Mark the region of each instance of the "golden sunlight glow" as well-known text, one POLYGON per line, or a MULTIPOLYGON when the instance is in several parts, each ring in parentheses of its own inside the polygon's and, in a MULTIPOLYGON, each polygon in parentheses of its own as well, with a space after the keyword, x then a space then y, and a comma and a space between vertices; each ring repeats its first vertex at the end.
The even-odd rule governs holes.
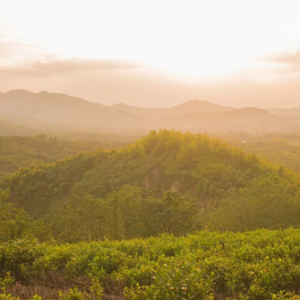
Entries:
MULTIPOLYGON (((300 10, 300 1, 296 0, 277 1, 273 0, 230 0, 226 1, 220 0, 188 0, 184 1, 154 0, 150 1, 132 0, 125 1, 121 0, 101 1, 94 0, 80 1, 63 0, 63 1, 11 0, 2 5, 0 14, 6 22, 6 28, 14 41, 26 41, 40 48, 34 55, 46 60, 48 56, 62 58, 85 58, 114 59, 136 61, 147 67, 184 76, 199 77, 220 76, 251 68, 255 59, 267 54, 282 51, 287 51, 299 47, 300 21, 298 14, 300 10)), ((15 55, 15 63, 32 58, 21 52, 15 55)))

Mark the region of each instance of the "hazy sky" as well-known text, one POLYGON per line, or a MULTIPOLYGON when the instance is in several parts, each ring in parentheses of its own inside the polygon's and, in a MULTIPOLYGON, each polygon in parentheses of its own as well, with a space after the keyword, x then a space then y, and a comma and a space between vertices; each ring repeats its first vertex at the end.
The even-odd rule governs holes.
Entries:
POLYGON ((225 105, 271 107, 289 107, 300 106, 300 0, 294 0, 119 0, 25 0, 0 0, 0 92, 21 88, 36 92, 46 90, 50 92, 60 92, 82 97, 88 100, 108 104, 122 102, 137 106, 162 107, 174 105, 192 99, 201 99, 225 105))

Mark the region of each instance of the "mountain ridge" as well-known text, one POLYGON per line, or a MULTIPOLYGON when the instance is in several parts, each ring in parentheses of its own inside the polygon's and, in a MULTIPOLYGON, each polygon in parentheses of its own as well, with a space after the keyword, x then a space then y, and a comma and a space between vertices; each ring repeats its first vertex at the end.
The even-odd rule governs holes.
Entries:
MULTIPOLYGON (((167 109, 174 108, 182 106, 191 105, 198 103, 207 104, 211 104, 215 106, 222 107, 227 109, 232 110, 247 108, 252 108, 250 107, 237 108, 225 105, 217 104, 214 103, 210 101, 204 100, 194 99, 188 100, 184 102, 165 108, 151 107, 142 107, 130 105, 122 102, 119 102, 111 105, 107 105, 97 102, 93 102, 80 97, 72 96, 68 94, 64 93, 55 93, 44 90, 35 93, 25 89, 13 89, 15 90, 10 90, 6 92, 0 92, 0 95, 16 95, 16 94, 24 96, 25 95, 50 95, 65 96, 76 99, 79 99, 86 102, 95 104, 99 104, 106 107, 112 107, 116 106, 132 107, 146 109, 167 109)), ((300 110, 300 107, 286 108, 273 108, 267 109, 255 107, 251 107, 271 112, 272 111, 285 111, 300 110)))
POLYGON ((65 131, 98 131, 110 134, 120 134, 126 132, 130 134, 147 134, 150 130, 169 129, 212 133, 241 131, 259 133, 265 133, 273 130, 282 132, 300 130, 300 121, 294 117, 289 118, 274 114, 269 110, 254 107, 236 108, 215 104, 206 100, 190 100, 168 108, 148 108, 132 106, 122 103, 118 103, 110 106, 99 103, 91 102, 84 99, 63 94, 44 91, 33 93, 23 89, 19 89, 0 94, 0 120, 3 115, 12 115, 11 119, 6 118, 6 122, 28 127, 27 122, 15 118, 12 116, 23 116, 35 118, 40 120, 41 134, 43 130, 56 131, 60 128, 65 131))

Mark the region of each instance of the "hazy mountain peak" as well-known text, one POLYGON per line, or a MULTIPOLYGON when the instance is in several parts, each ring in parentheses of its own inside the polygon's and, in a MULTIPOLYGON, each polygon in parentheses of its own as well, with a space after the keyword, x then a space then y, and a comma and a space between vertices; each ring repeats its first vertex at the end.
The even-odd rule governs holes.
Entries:
POLYGON ((17 89, 15 90, 11 90, 5 93, 7 95, 19 95, 21 96, 26 95, 30 95, 35 94, 27 90, 23 89, 17 89))
POLYGON ((278 114, 254 107, 247 107, 238 109, 215 104, 205 100, 191 100, 170 108, 148 108, 131 106, 124 103, 118 103, 111 106, 90 102, 83 99, 59 93, 51 93, 44 91, 33 93, 23 89, 8 92, 0 95, 0 115, 10 115, 3 122, 29 127, 28 117, 37 118, 41 125, 31 127, 48 128, 62 128, 87 131, 96 130, 104 130, 108 132, 144 133, 160 128, 182 130, 188 130, 196 132, 228 132, 237 131, 265 132, 279 128, 282 131, 289 131, 300 123, 298 120, 299 112, 295 109, 288 113, 294 118, 279 118, 278 114))
POLYGON ((208 101, 204 100, 192 99, 175 106, 174 107, 180 106, 195 105, 217 105, 215 104, 214 104, 208 101))
POLYGON ((178 111, 178 113, 196 113, 194 112, 203 113, 207 113, 219 111, 230 111, 234 110, 234 108, 223 106, 216 104, 214 104, 208 101, 204 100, 190 100, 188 101, 183 103, 176 106, 170 108, 170 110, 174 111, 178 111))
POLYGON ((129 105, 122 103, 118 103, 111 105, 111 107, 118 108, 126 108, 131 107, 129 105))

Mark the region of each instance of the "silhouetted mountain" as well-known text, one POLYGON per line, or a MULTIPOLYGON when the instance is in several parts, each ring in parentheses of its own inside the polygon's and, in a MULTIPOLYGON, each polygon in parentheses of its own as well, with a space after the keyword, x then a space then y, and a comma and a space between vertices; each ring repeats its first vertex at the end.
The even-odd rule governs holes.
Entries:
POLYGON ((197 112, 200 113, 208 113, 220 111, 224 112, 227 111, 234 111, 235 109, 230 107, 218 105, 212 103, 207 101, 193 100, 191 100, 186 102, 170 108, 167 110, 172 111, 172 113, 182 114, 193 113, 197 112))
POLYGON ((41 133, 61 130, 68 131, 95 132, 122 134, 144 134, 150 131, 162 128, 198 132, 215 132, 242 131, 259 133, 273 131, 283 132, 300 130, 300 121, 295 118, 281 117, 265 110, 252 107, 238 109, 214 104, 207 101, 192 100, 170 108, 144 108, 131 106, 121 103, 110 106, 89 102, 83 99, 62 94, 50 93, 44 91, 36 94, 23 90, 14 90, 0 95, 0 121, 26 127, 36 132, 38 128, 41 133))
POLYGON ((265 110, 254 107, 244 107, 246 108, 237 109, 231 113, 232 116, 236 115, 237 116, 244 117, 249 116, 253 117, 255 116, 259 117, 276 119, 276 117, 272 114, 268 112, 265 110))
POLYGON ((45 117, 52 116, 61 116, 78 114, 78 113, 94 111, 94 112, 103 113, 107 108, 106 106, 96 103, 89 102, 83 99, 62 94, 50 93, 44 91, 36 94, 23 90, 13 90, 1 95, 0 96, 0 108, 1 114, 17 114, 41 116, 45 117))
POLYGON ((170 129, 175 128, 182 130, 188 130, 194 132, 228 132, 232 131, 263 132, 274 129, 280 129, 279 125, 282 126, 282 119, 271 114, 263 110, 255 108, 245 108, 243 109, 237 109, 230 111, 217 111, 209 113, 201 113, 195 112, 183 114, 171 115, 165 118, 161 127, 170 129))

